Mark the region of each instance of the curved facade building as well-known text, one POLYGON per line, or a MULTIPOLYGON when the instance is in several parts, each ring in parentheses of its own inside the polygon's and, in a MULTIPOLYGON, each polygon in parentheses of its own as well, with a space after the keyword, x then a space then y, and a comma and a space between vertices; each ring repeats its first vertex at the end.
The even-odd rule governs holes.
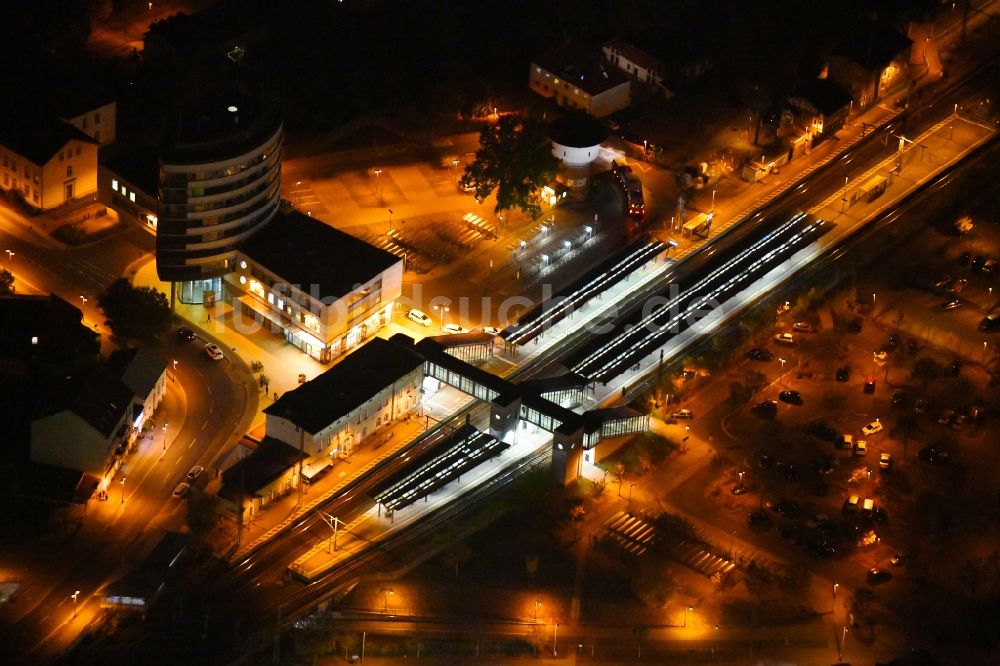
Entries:
POLYGON ((178 296, 185 302, 204 302, 220 296, 221 277, 232 270, 239 245, 272 220, 279 207, 283 127, 276 109, 258 107, 240 99, 228 105, 220 103, 178 126, 161 151, 159 169, 158 218, 156 246, 157 271, 161 280, 180 283, 178 296))

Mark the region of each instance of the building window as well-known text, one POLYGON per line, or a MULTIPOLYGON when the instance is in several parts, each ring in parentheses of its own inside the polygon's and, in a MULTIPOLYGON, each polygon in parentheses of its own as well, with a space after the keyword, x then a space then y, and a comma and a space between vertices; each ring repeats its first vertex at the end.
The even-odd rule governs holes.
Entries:
POLYGON ((129 193, 129 199, 131 202, 135 202, 136 200, 135 192, 134 191, 129 193))
POLYGON ((119 187, 119 184, 117 179, 112 179, 111 184, 111 186, 114 191, 118 191, 119 187))
POLYGON ((73 175, 73 167, 70 165, 66 167, 66 177, 72 177, 73 175))
POLYGON ((76 156, 80 156, 81 154, 81 147, 79 146, 78 145, 75 149, 75 154, 76 156))

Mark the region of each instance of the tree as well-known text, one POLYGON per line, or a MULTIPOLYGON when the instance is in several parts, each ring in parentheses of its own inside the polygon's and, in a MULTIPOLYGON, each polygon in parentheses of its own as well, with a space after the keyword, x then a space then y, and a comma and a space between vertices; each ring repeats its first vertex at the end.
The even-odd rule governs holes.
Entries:
POLYGON ((203 493, 191 493, 186 503, 186 521, 192 535, 200 539, 207 537, 215 527, 218 522, 220 507, 216 496, 203 493))
POLYGON ((537 190, 553 178, 558 170, 558 161, 551 153, 544 125, 536 120, 511 116, 502 116, 499 121, 484 128, 480 135, 480 147, 473 162, 466 167, 460 182, 463 187, 473 187, 477 200, 482 201, 496 190, 496 201, 495 212, 518 208, 536 218, 541 212, 537 190))
POLYGON ((98 296, 98 304, 107 318, 107 322, 115 336, 121 339, 132 339, 149 340, 166 331, 170 325, 171 313, 166 295, 150 287, 134 287, 126 278, 119 278, 98 296))
POLYGON ((896 422, 891 433, 893 437, 901 439, 903 443, 903 457, 907 457, 907 445, 910 438, 921 431, 921 427, 915 416, 911 411, 907 410, 900 417, 896 422))
POLYGON ((0 295, 7 294, 11 294, 15 293, 14 278, 13 276, 8 270, 0 271, 0 295))
POLYGON ((925 386, 938 377, 941 371, 940 365, 933 359, 929 357, 920 357, 915 363, 911 373, 914 378, 920 379, 925 386))

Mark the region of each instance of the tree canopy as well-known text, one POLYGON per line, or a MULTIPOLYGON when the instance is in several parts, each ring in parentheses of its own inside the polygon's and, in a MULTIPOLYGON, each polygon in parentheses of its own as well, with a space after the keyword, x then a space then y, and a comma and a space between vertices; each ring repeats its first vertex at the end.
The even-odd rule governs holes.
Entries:
POLYGON ((126 278, 119 278, 98 296, 98 304, 107 318, 107 323, 116 337, 123 339, 134 339, 149 340, 169 329, 171 315, 168 301, 166 295, 150 287, 134 287, 126 278))
POLYGON ((552 155, 545 125, 536 120, 512 116, 502 116, 497 123, 486 126, 480 133, 480 145, 474 161, 466 167, 460 182, 465 187, 473 187, 476 199, 481 201, 496 191, 496 212, 518 208, 536 218, 541 212, 537 190, 555 177, 558 167, 558 160, 552 155))

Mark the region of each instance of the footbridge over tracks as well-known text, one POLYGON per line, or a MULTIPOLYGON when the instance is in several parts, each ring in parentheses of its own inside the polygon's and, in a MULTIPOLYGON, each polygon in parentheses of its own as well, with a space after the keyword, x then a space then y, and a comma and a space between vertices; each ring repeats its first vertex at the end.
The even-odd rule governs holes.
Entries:
POLYGON ((530 425, 553 434, 553 472, 560 483, 567 484, 579 475, 585 455, 593 462, 593 451, 602 439, 643 432, 649 428, 649 416, 631 409, 595 410, 578 413, 566 406, 574 403, 574 396, 582 396, 586 390, 586 379, 577 375, 569 374, 563 377, 515 383, 486 371, 453 354, 439 339, 427 338, 415 343, 408 335, 396 334, 389 341, 413 349, 424 358, 424 377, 434 379, 490 405, 490 436, 501 441, 515 435, 518 428, 526 429, 530 425))

